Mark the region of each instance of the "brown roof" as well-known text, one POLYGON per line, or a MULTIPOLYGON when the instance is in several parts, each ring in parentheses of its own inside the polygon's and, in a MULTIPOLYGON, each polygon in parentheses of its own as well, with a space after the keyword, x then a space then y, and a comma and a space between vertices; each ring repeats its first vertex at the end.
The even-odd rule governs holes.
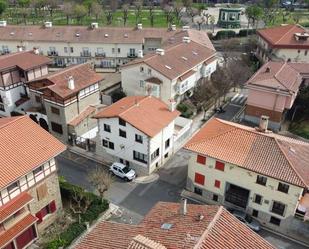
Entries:
POLYGON ((122 99, 111 105, 99 112, 93 117, 98 118, 108 118, 119 117, 147 135, 151 137, 155 136, 157 134, 180 114, 177 110, 171 112, 168 107, 164 102, 159 99, 152 96, 130 96, 122 99))
POLYGON ((11 241, 17 236, 20 234, 32 225, 37 221, 37 218, 33 216, 30 214, 29 214, 26 216, 12 227, 0 234, 0 246, 1 248, 11 241))
POLYGON ((167 249, 166 247, 141 235, 138 235, 134 237, 127 248, 128 249, 167 249))
POLYGON ((9 25, 5 27, 0 27, 1 36, 1 40, 14 41, 24 41, 39 42, 39 41, 52 42, 94 43, 106 44, 111 43, 125 43, 129 44, 136 43, 143 43, 145 38, 155 38, 162 39, 163 41, 176 34, 176 33, 183 32, 182 30, 172 31, 165 28, 143 28, 141 31, 134 28, 112 27, 100 27, 96 29, 91 29, 85 26, 54 26, 50 28, 46 28, 42 26, 37 26, 29 25, 25 26, 21 25, 16 26, 14 25, 9 25))
POLYGON ((53 73, 34 80, 29 82, 30 85, 37 82, 42 81, 46 81, 48 84, 47 88, 48 88, 59 96, 65 98, 69 96, 77 93, 81 90, 102 80, 103 80, 103 75, 95 72, 91 67, 91 65, 87 63, 81 64, 71 66, 53 73), (68 88, 68 80, 72 75, 74 82, 75 88, 72 90, 68 88))
POLYGON ((302 76, 298 70, 297 67, 305 72, 305 69, 309 74, 309 68, 302 63, 295 63, 279 62, 269 61, 260 68, 247 82, 247 86, 257 86, 272 89, 277 91, 290 92, 297 92, 300 85, 302 81, 302 76), (292 65, 297 64, 296 67, 292 65))
POLYGON ((27 204, 33 200, 32 196, 26 192, 23 192, 9 201, 9 202, 0 207, 0 223, 2 222, 9 217, 19 210, 27 204))
POLYGON ((74 127, 81 123, 84 119, 88 117, 96 111, 96 108, 97 107, 89 105, 91 106, 86 107, 85 110, 84 110, 78 115, 69 122, 68 125, 70 125, 74 127))
POLYGON ((305 41, 297 41, 295 38, 295 33, 302 33, 306 32, 308 33, 305 28, 304 28, 299 25, 285 25, 281 26, 269 28, 258 30, 257 33, 265 40, 269 43, 272 48, 301 48, 305 49, 309 48, 309 39, 305 41))
POLYGON ((122 66, 125 67, 124 68, 135 64, 144 63, 162 74, 166 77, 170 79, 174 79, 179 77, 187 73, 193 69, 196 65, 203 62, 207 62, 208 60, 212 60, 216 53, 216 51, 211 48, 205 46, 192 40, 188 43, 182 42, 182 41, 171 45, 165 48, 165 55, 159 55, 155 53, 151 53, 146 55, 142 58, 137 59, 122 66))
POLYGON ((200 131, 186 144, 185 149, 214 158, 227 162, 257 173, 277 179, 295 185, 303 187, 309 186, 309 144, 301 141, 286 137, 270 132, 260 132, 253 128, 218 119, 212 119, 204 125, 200 131))
POLYGON ((160 85, 158 84, 162 84, 162 80, 158 79, 160 78, 155 77, 151 77, 147 79, 144 81, 156 84, 160 85))
POLYGON ((0 144, 0 189, 5 187, 19 178, 30 172, 47 161, 64 151, 67 148, 60 142, 28 117, 26 116, 18 116, 20 117, 8 118, 0 118, 0 135, 1 139, 0 144))
MULTIPOLYGON (((23 51, 25 52, 20 52, 12 53, 0 56, 0 71, 6 69, 14 67, 18 67, 23 70, 29 70, 40 66, 43 65, 49 64, 52 60, 42 55, 37 55, 35 54, 31 51, 23 51)), ((1 32, 1 27, 0 30, 1 32)))
POLYGON ((140 225, 135 225, 123 224, 104 221, 99 223, 91 232, 87 234, 75 248, 80 249, 92 248, 93 249, 110 249, 115 248, 119 249, 134 248, 156 248, 179 249, 184 248, 188 249, 192 248, 213 249, 223 248, 228 249, 245 249, 249 248, 262 249, 274 249, 274 247, 250 229, 222 207, 205 205, 187 205, 188 214, 184 215, 179 214, 180 205, 176 203, 170 203, 158 202, 146 216, 140 225), (168 230, 161 227, 164 223, 172 225, 168 230), (145 243, 140 247, 133 247, 130 245, 141 245, 140 240, 145 243), (137 236, 143 236, 143 238, 139 238, 137 243, 136 241, 137 236), (158 247, 150 247, 150 245, 156 246, 158 247), (203 216, 201 220, 198 217, 203 216))

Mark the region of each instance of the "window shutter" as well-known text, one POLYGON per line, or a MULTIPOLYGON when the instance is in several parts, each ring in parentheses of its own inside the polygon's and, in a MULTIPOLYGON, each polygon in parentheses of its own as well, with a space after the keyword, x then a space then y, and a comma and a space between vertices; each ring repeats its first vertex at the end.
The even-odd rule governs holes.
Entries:
POLYGON ((205 181, 205 176, 201 174, 197 173, 195 173, 195 183, 197 183, 201 185, 204 185, 205 181))
POLYGON ((205 156, 197 155, 197 163, 204 164, 205 166, 206 162, 206 157, 205 156))
POLYGON ((36 213, 35 216, 39 219, 38 222, 39 223, 41 223, 43 219, 42 212, 40 211, 36 213))
POLYGON ((56 211, 56 204, 54 200, 49 204, 50 212, 53 213, 56 211))
POLYGON ((222 171, 224 171, 225 164, 221 162, 217 161, 216 162, 215 169, 222 171))
POLYGON ((216 188, 220 188, 221 182, 219 180, 215 180, 215 186, 216 188))

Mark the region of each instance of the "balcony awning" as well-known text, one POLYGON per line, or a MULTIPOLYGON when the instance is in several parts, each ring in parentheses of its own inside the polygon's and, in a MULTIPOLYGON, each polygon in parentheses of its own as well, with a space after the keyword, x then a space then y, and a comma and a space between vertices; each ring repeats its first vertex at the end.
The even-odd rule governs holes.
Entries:
POLYGON ((162 84, 162 82, 159 78, 155 77, 151 77, 147 79, 144 81, 151 83, 160 85, 158 84, 162 84))

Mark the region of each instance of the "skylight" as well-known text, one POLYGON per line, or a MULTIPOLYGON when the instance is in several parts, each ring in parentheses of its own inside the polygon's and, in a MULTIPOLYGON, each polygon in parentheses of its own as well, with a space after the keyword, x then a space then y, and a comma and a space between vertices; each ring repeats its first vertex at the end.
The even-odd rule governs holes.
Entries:
POLYGON ((161 225, 161 229, 167 230, 172 229, 170 228, 174 225, 169 223, 168 223, 164 223, 161 225))
POLYGON ((170 70, 173 68, 167 65, 165 65, 166 68, 170 70))
POLYGON ((186 57, 182 56, 181 58, 186 61, 188 60, 186 57))
POLYGON ((197 55, 199 54, 195 51, 193 51, 191 52, 195 55, 197 55))

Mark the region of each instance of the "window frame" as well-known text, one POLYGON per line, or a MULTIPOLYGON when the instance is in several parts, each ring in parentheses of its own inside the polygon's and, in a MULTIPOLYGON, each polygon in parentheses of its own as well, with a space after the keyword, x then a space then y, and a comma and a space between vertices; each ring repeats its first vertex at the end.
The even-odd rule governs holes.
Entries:
POLYGON ((277 191, 284 193, 288 193, 289 191, 289 187, 291 187, 287 184, 280 182, 278 184, 277 191))
POLYGON ((139 162, 146 164, 148 163, 148 160, 147 155, 137 151, 133 150, 133 159, 139 162))
POLYGON ((124 138, 128 137, 126 135, 126 131, 121 129, 119 129, 119 136, 124 138))
POLYGON ((253 202, 257 204, 262 205, 263 198, 264 197, 258 194, 256 194, 255 193, 253 202), (260 202, 257 202, 256 199, 257 197, 260 198, 260 202))
POLYGON ((273 213, 281 216, 284 217, 287 205, 281 202, 277 201, 273 201, 271 209, 272 214, 273 213), (283 209, 281 208, 278 207, 283 207, 283 209))
POLYGON ((165 149, 168 149, 170 146, 170 138, 168 138, 165 142, 165 149))
POLYGON ((54 122, 51 122, 51 125, 52 131, 57 133, 63 135, 63 129, 62 125, 54 122))
POLYGON ((225 163, 218 161, 216 161, 215 165, 215 169, 220 171, 224 172, 225 168, 225 163))
POLYGON ((104 123, 103 126, 104 131, 107 132, 111 133, 111 126, 107 124, 104 123))
POLYGON ((266 186, 267 182, 267 177, 261 175, 257 175, 256 182, 258 184, 264 186, 266 186), (265 183, 264 184, 264 179, 265 179, 265 183), (262 179, 263 181, 259 180, 262 179))
POLYGON ((143 144, 143 136, 138 134, 135 134, 135 141, 139 143, 143 144))
POLYGON ((60 109, 53 106, 51 106, 51 113, 58 115, 60 115, 60 109))
POLYGON ((126 121, 120 118, 118 118, 118 124, 122 126, 126 127, 126 121))

